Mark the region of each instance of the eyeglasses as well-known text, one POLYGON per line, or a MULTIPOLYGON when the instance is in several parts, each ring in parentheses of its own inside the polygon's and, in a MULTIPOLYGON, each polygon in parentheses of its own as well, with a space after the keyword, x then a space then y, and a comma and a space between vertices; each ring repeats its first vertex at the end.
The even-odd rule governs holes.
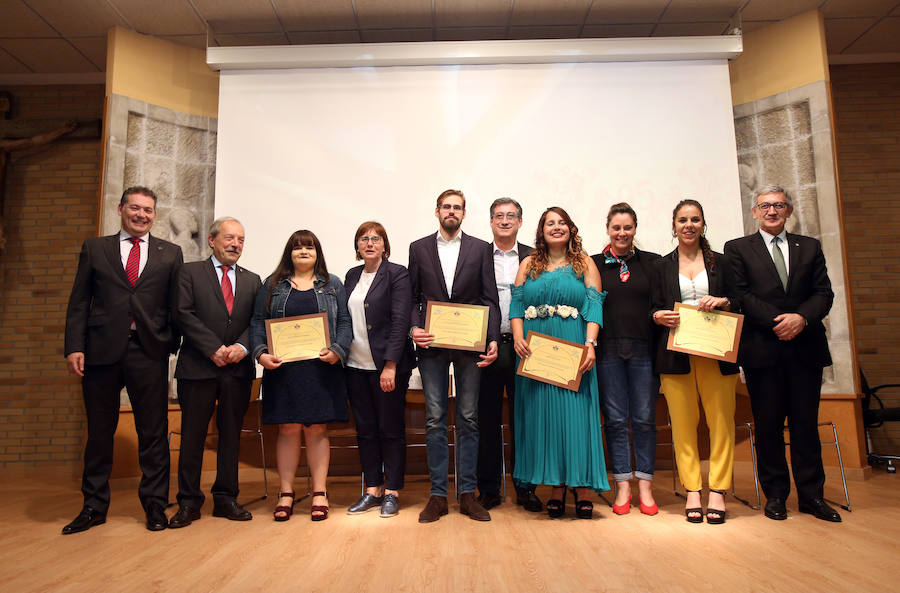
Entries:
POLYGON ((519 219, 518 214, 513 212, 509 212, 507 213, 496 213, 492 215, 492 219, 499 222, 504 220, 513 221, 513 222, 519 219))
POLYGON ((774 208, 777 211, 782 211, 786 209, 788 205, 786 202, 776 202, 772 203, 759 203, 755 206, 764 212, 768 211, 770 208, 774 208))
POLYGON ((358 243, 364 245, 368 243, 375 245, 379 244, 382 239, 380 236, 363 236, 358 239, 358 243))
POLYGON ((440 209, 446 212, 453 211, 462 211, 465 209, 461 205, 455 204, 442 204, 440 209))

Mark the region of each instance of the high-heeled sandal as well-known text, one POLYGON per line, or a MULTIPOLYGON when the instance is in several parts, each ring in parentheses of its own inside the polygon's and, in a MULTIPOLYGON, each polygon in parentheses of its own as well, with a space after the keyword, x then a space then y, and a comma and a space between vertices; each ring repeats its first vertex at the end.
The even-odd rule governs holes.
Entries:
MULTIPOLYGON (((273 513, 273 517, 275 521, 281 522, 289 520, 293 512, 293 503, 290 505, 280 505, 276 506, 273 513), (284 513, 284 515, 279 515, 279 513, 284 513)), ((279 498, 289 498, 293 501, 295 496, 295 492, 279 492, 279 498)))
POLYGON ((566 487, 563 487, 562 499, 551 499, 547 501, 545 505, 548 515, 551 519, 555 518, 559 518, 564 515, 565 511, 566 487))
MULTIPOLYGON (((707 507, 706 519, 708 524, 724 524, 726 520, 726 510, 722 509, 716 509, 707 507)), ((718 490, 710 489, 710 492, 714 492, 723 496, 723 500, 726 493, 722 490, 718 490)))
MULTIPOLYGON (((593 502, 585 499, 579 500, 577 490, 572 487, 573 496, 575 501, 576 517, 580 519, 593 519, 593 502)), ((628 504, 630 509, 630 496, 628 504)))
MULTIPOLYGON (((321 521, 328 518, 329 506, 327 505, 312 505, 310 510, 311 514, 311 521, 321 521)), ((312 493, 312 497, 321 496, 327 498, 327 491, 317 491, 312 493)))
MULTIPOLYGON (((690 523, 703 523, 703 511, 702 507, 694 507, 692 508, 686 508, 685 511, 686 520, 690 523)), ((692 491, 688 490, 687 492, 698 492, 700 491, 692 491)))

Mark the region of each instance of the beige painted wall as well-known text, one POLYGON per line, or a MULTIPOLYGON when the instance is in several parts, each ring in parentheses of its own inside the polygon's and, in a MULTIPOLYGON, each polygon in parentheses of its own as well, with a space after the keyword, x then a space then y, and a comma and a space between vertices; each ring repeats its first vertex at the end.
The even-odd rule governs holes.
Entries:
POLYGON ((217 118, 219 76, 206 65, 204 50, 188 47, 160 39, 139 34, 116 26, 108 32, 107 72, 106 93, 123 95, 184 113, 217 118))
POLYGON ((743 54, 729 64, 732 90, 733 105, 740 105, 821 80, 829 80, 823 16, 819 11, 813 10, 743 35, 743 54))

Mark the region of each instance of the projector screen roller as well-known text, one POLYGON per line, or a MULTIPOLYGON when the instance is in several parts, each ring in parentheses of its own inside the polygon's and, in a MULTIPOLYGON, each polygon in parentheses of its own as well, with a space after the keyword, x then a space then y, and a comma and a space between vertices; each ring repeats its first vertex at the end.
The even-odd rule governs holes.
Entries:
POLYGON ((225 71, 221 73, 215 216, 232 215, 245 223, 247 240, 241 264, 265 277, 273 270, 290 233, 306 228, 319 235, 330 271, 341 277, 356 263, 352 237, 361 221, 376 220, 386 226, 392 249, 391 260, 406 265, 410 241, 436 232, 435 199, 446 188, 462 189, 468 201, 463 232, 490 241, 489 205, 497 197, 510 196, 522 203, 525 219, 518 239, 533 245, 538 217, 549 206, 563 206, 575 220, 589 254, 597 253, 606 245, 605 218, 611 204, 626 200, 638 213, 637 245, 664 254, 675 247, 671 232, 672 207, 682 198, 691 197, 704 204, 712 247, 720 251, 725 240, 742 235, 741 206, 728 70, 726 60, 695 61, 378 67, 225 71))

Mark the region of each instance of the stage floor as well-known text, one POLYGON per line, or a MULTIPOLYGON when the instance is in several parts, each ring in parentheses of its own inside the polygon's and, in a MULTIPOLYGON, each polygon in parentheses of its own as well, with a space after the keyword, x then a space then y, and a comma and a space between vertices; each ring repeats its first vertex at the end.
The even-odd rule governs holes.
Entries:
MULTIPOLYGON (((896 587, 900 558, 900 477, 877 470, 866 482, 849 482, 853 512, 841 511, 844 521, 836 525, 796 512, 796 498, 788 499, 789 519, 776 523, 728 496, 728 520, 725 525, 687 524, 683 514, 684 500, 673 495, 671 471, 658 472, 655 492, 661 511, 656 517, 643 516, 635 507, 628 516, 615 516, 600 496, 595 497, 595 520, 576 520, 570 496, 566 517, 557 521, 516 507, 510 484, 508 501, 492 511, 492 522, 480 523, 461 515, 451 498, 450 514, 436 523, 421 526, 416 519, 428 496, 428 478, 412 475, 402 493, 399 517, 381 519, 375 511, 359 516, 346 516, 346 508, 359 497, 360 481, 347 478, 332 479, 329 484, 331 511, 328 521, 312 523, 309 518, 309 498, 297 504, 295 517, 285 523, 272 522, 278 480, 274 471, 269 474, 270 499, 247 504, 255 519, 244 524, 211 517, 211 497, 203 508, 203 518, 187 528, 148 533, 136 493, 137 479, 115 479, 108 522, 83 533, 62 537, 59 530, 81 510, 79 483, 67 472, 35 471, 2 479, 0 495, 0 590, 7 592, 246 592, 250 591, 395 592, 644 592, 762 591, 852 593, 891 591, 896 587)), ((242 468, 242 502, 263 494, 261 470, 242 468)), ((738 466, 738 493, 755 499, 750 472, 738 466)), ((843 501, 839 475, 830 475, 826 495, 832 501, 843 501)), ((207 472, 202 479, 207 493, 214 476, 207 472)), ((297 493, 306 491, 306 478, 297 478, 297 493)), ((541 486, 537 494, 545 501, 550 489, 541 486)))

